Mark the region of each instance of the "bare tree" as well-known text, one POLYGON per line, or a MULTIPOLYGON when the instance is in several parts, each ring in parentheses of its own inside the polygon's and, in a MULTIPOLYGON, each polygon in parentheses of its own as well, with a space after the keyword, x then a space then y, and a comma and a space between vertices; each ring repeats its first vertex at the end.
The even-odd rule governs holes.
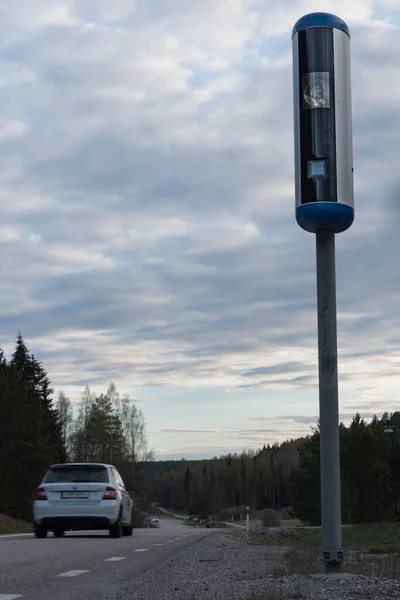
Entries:
POLYGON ((63 391, 60 391, 56 402, 56 408, 58 412, 59 420, 61 431, 62 442, 68 457, 71 452, 70 443, 70 439, 71 429, 73 422, 73 414, 71 402, 70 400, 63 391))
POLYGON ((127 393, 122 399, 121 410, 121 418, 125 437, 127 445, 127 450, 131 467, 131 474, 133 479, 136 463, 153 459, 153 452, 148 447, 146 431, 146 423, 142 412, 134 403, 127 393))

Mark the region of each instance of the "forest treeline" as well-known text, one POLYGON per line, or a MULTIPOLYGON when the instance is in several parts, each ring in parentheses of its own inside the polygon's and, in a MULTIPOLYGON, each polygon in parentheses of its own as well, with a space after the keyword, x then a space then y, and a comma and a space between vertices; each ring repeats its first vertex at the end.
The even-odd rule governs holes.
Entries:
POLYGON ((105 393, 95 394, 87 386, 83 392, 80 404, 74 407, 63 391, 54 399, 54 391, 44 366, 29 351, 20 333, 16 341, 15 350, 8 361, 0 348, 0 513, 31 520, 32 516, 32 501, 34 492, 48 466, 53 463, 69 461, 88 461, 112 463, 119 469, 126 483, 131 483, 134 479, 140 481, 140 474, 135 467, 136 463, 150 459, 152 455, 147 446, 146 426, 142 412, 127 395, 121 397, 112 382, 105 393))
MULTIPOLYGON (((313 525, 320 525, 320 434, 318 423, 308 436, 280 444, 268 445, 259 450, 233 454, 207 460, 189 461, 160 461, 142 465, 145 470, 148 497, 166 507, 212 515, 248 505, 253 512, 268 508, 279 510, 290 508, 290 513, 313 525)), ((390 414, 386 413, 381 418, 375 417, 369 423, 356 414, 349 426, 340 424, 342 517, 344 523, 392 519, 396 516, 399 504, 400 484, 400 412, 390 414), (392 427, 386 427, 389 419, 392 427)))
MULTIPOLYGON (((254 512, 268 508, 278 510, 289 509, 292 514, 311 524, 320 524, 320 466, 319 457, 320 437, 318 423, 308 436, 280 444, 264 445, 262 449, 195 461, 154 461, 147 444, 146 424, 142 413, 128 395, 121 396, 112 382, 104 393, 95 394, 86 386, 78 405, 73 406, 63 391, 55 398, 49 377, 44 367, 28 350, 22 336, 18 335, 14 351, 8 361, 0 348, 0 513, 30 520, 34 491, 49 464, 68 460, 106 462, 114 464, 121 473, 126 483, 137 483, 137 505, 146 510, 151 502, 157 502, 166 508, 212 515, 249 505, 254 512)), ((394 519, 399 513, 400 477, 400 412, 395 412, 367 422, 356 413, 349 426, 340 425, 341 453, 341 490, 343 523, 394 519)))

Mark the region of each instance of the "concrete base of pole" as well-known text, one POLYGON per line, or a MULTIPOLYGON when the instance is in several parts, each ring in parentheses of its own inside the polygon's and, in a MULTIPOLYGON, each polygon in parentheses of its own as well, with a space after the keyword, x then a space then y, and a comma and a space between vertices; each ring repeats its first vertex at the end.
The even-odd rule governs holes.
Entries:
POLYGON ((342 574, 341 569, 341 563, 337 562, 325 562, 324 565, 324 574, 327 575, 335 575, 342 574))

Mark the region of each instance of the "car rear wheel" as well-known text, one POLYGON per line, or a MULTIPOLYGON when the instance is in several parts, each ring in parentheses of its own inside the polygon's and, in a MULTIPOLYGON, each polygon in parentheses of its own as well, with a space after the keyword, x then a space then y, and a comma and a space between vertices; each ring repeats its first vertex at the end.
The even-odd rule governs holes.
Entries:
POLYGON ((109 529, 110 537, 114 538, 118 538, 122 537, 123 533, 123 529, 122 525, 121 514, 120 514, 118 519, 115 523, 111 525, 109 529))
POLYGON ((46 538, 47 536, 48 530, 42 525, 35 522, 34 525, 34 533, 36 538, 41 539, 46 538))
POLYGON ((54 531, 54 536, 58 538, 60 538, 64 536, 65 532, 65 530, 61 528, 55 528, 54 531))

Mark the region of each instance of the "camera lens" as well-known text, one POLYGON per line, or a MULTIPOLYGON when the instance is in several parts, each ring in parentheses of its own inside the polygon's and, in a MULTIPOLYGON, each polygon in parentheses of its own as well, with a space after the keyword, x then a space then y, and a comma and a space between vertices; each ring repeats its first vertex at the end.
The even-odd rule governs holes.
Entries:
POLYGON ((313 80, 308 82, 304 89, 304 99, 307 104, 310 108, 329 108, 329 83, 326 79, 322 78, 313 78, 313 80))

